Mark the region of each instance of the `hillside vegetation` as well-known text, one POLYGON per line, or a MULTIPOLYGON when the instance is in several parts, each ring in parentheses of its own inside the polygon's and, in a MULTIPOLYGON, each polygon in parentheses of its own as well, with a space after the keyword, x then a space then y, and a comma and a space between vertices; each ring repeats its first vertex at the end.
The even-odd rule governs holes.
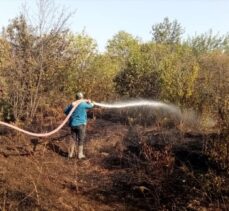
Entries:
POLYGON ((225 210, 229 209, 229 135, 229 36, 216 34, 212 31, 184 39, 184 28, 175 20, 171 21, 166 16, 162 22, 151 27, 152 41, 145 42, 125 31, 119 31, 108 42, 104 53, 99 52, 96 41, 84 32, 74 33, 66 27, 71 14, 52 9, 48 1, 39 1, 37 16, 34 20, 23 13, 10 21, 2 31, 0 38, 0 120, 14 124, 34 132, 51 131, 64 119, 63 110, 68 103, 74 100, 75 93, 79 90, 83 91, 87 98, 100 102, 111 102, 124 99, 142 99, 157 100, 178 105, 182 112, 182 116, 178 118, 170 114, 151 109, 134 109, 108 110, 96 108, 90 115, 86 152, 89 158, 83 161, 68 160, 67 154, 68 127, 53 137, 45 139, 34 139, 0 126, 0 169, 0 210, 225 210))

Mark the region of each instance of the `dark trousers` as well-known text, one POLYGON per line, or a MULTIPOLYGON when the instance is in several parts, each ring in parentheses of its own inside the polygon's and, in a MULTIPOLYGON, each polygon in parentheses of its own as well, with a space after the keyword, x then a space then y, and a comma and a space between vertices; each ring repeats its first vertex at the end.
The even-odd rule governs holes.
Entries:
POLYGON ((71 127, 71 135, 73 139, 77 142, 78 140, 78 145, 81 146, 83 146, 86 135, 86 125, 78 125, 80 126, 71 127))

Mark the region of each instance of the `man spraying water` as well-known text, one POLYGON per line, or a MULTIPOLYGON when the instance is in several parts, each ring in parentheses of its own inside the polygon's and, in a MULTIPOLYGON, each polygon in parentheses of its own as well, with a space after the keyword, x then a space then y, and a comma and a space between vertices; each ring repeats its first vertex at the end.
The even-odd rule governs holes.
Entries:
POLYGON ((100 107, 110 109, 108 108, 120 109, 118 108, 138 107, 145 106, 155 108, 160 108, 168 111, 174 114, 179 117, 182 115, 182 114, 179 108, 173 105, 166 104, 162 102, 155 101, 149 100, 138 100, 114 103, 111 104, 95 102, 91 103, 91 100, 87 100, 83 99, 83 93, 77 93, 76 98, 77 100, 70 104, 65 110, 65 114, 68 114, 64 121, 55 129, 49 132, 37 133, 28 131, 11 124, 1 121, 0 120, 0 125, 2 125, 13 129, 23 133, 34 137, 38 137, 42 138, 50 136, 56 133, 69 121, 69 125, 72 129, 74 137, 74 146, 73 144, 69 153, 69 157, 73 157, 76 139, 80 142, 79 145, 79 153, 78 157, 82 158, 84 157, 83 150, 83 144, 85 137, 86 131, 87 115, 86 110, 94 107, 94 105, 100 107))
MULTIPOLYGON (((76 142, 78 141, 78 158, 80 159, 85 158, 85 156, 83 152, 83 146, 86 134, 87 114, 87 110, 93 108, 95 104, 91 103, 91 100, 90 100, 85 100, 80 103, 76 108, 70 117, 69 121, 69 125, 71 128, 71 142, 68 154, 68 157, 71 158, 73 157, 76 146, 76 142)), ((66 107, 65 111, 64 111, 67 116, 69 113, 75 105, 75 102, 72 103, 66 107)), ((83 94, 79 91, 76 95, 76 100, 83 100, 83 94)))

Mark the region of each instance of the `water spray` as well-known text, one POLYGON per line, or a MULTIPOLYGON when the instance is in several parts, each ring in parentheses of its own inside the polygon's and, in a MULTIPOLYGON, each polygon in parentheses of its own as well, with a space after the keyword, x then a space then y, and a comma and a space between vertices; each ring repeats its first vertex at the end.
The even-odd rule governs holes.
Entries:
MULTIPOLYGON (((142 107, 144 106, 158 108, 162 108, 178 115, 180 114, 180 110, 176 106, 167 104, 160 102, 156 101, 140 100, 141 101, 136 101, 120 102, 112 104, 101 103, 93 102, 93 104, 99 107, 106 108, 115 109, 131 107, 142 107)), ((84 100, 79 100, 74 102, 73 107, 63 122, 57 128, 52 131, 45 133, 36 133, 27 131, 11 124, 10 124, 0 121, 0 125, 2 125, 11 128, 28 135, 36 137, 47 137, 52 135, 60 130, 67 122, 71 116, 74 111, 81 102, 86 101, 84 100)))
POLYGON ((160 108, 164 109, 173 113, 179 114, 180 112, 179 108, 173 105, 171 105, 157 101, 141 100, 137 101, 133 101, 121 102, 110 104, 104 103, 100 103, 94 102, 95 105, 101 107, 106 108, 110 108, 110 109, 114 108, 114 109, 118 108, 135 107, 149 107, 160 108))

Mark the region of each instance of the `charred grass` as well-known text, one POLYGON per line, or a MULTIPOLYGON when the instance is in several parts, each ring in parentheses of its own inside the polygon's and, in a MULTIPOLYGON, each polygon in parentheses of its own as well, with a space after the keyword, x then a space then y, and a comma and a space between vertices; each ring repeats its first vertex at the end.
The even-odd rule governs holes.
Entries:
POLYGON ((86 145, 87 160, 67 159, 67 151, 69 135, 68 128, 64 128, 57 136, 47 139, 38 139, 27 137, 16 132, 3 131, 0 142, 1 146, 0 155, 0 210, 6 210, 227 210, 229 206, 229 184, 227 158, 227 152, 222 146, 227 147, 228 141, 225 137, 215 133, 204 133, 192 130, 184 131, 167 120, 165 124, 161 122, 155 122, 151 125, 143 125, 131 117, 127 118, 122 114, 120 118, 110 115, 102 119, 90 120, 88 127, 88 133, 86 145), (216 145, 216 140, 221 146, 216 145))

